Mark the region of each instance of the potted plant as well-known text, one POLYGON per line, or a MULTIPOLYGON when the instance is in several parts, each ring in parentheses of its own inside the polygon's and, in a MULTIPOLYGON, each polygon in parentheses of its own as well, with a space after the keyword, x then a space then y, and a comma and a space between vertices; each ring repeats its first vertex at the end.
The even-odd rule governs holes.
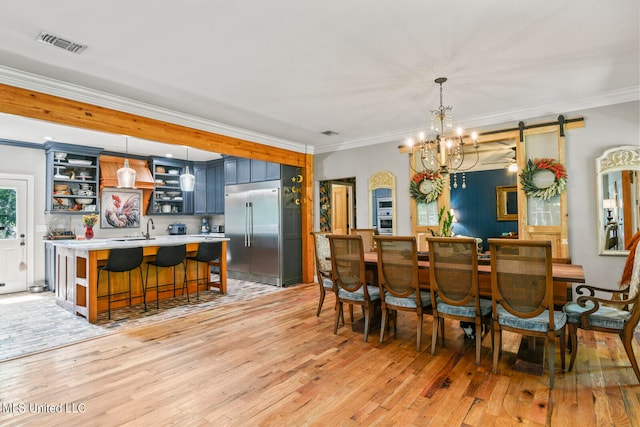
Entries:
POLYGON ((446 210, 446 206, 441 206, 443 207, 439 210, 438 217, 439 232, 437 233, 430 229, 432 236, 437 237, 452 237, 453 235, 452 222, 453 224, 453 216, 451 212, 446 210))

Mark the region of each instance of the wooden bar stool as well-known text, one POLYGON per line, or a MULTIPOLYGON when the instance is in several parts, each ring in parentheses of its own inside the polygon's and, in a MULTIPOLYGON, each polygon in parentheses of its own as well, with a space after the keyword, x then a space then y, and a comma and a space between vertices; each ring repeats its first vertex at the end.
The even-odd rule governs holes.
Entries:
MULTIPOLYGON (((187 284, 186 265, 186 245, 169 246, 160 246, 156 255, 155 260, 147 262, 146 277, 144 291, 144 301, 145 311, 147 310, 146 297, 148 286, 148 276, 149 266, 155 266, 156 280, 156 305, 159 309, 159 286, 158 269, 159 267, 168 268, 172 268, 174 279, 172 283, 173 287, 174 299, 176 295, 176 266, 182 263, 184 275, 183 284, 183 294, 187 284)), ((187 297, 189 302, 189 294, 187 290, 187 297)), ((164 284, 163 286, 167 286, 172 284, 164 284)))
MULTIPOLYGON (((206 284, 208 290, 212 284, 214 285, 220 282, 213 282, 210 280, 211 270, 211 266, 221 266, 219 261, 222 250, 222 242, 200 242, 196 255, 191 257, 187 257, 187 260, 196 261, 196 284, 197 298, 199 301, 199 289, 200 285, 199 278, 199 271, 197 263, 202 262, 208 264, 208 273, 205 284, 206 284)), ((221 288, 220 286, 221 293, 224 293, 221 288)))
MULTIPOLYGON (((107 293, 108 303, 108 317, 110 320, 111 296, 115 294, 111 294, 111 281, 110 283, 111 272, 129 272, 128 291, 127 290, 129 304, 131 307, 131 279, 130 272, 139 267, 140 275, 140 282, 142 286, 142 270, 141 265, 143 258, 143 247, 133 247, 131 248, 114 248, 110 250, 106 265, 98 269, 98 285, 101 270, 108 273, 107 293)), ((119 299, 112 302, 122 301, 126 299, 119 299)), ((119 292, 114 295, 122 294, 126 292, 119 292)))

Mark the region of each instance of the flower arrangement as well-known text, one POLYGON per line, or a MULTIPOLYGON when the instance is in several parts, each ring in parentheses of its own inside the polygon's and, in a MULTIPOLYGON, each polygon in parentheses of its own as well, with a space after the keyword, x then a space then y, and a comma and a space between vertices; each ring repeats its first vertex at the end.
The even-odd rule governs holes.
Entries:
POLYGON ((436 200, 441 193, 443 188, 443 180, 438 172, 425 171, 417 174, 412 177, 410 184, 410 195, 418 202, 428 203, 436 200), (424 192, 421 188, 421 184, 426 180, 431 181, 430 191, 424 192))
POLYGON ((92 227, 97 223, 98 219, 98 215, 94 213, 95 214, 83 215, 82 220, 82 221, 85 226, 92 227))
POLYGON ((564 166, 556 160, 550 158, 529 159, 526 166, 520 175, 520 181, 526 196, 537 197, 543 200, 547 200, 561 193, 566 188, 567 176, 566 170, 564 166), (554 181, 549 187, 543 188, 537 187, 534 181, 535 174, 542 170, 550 170, 554 175, 554 181))

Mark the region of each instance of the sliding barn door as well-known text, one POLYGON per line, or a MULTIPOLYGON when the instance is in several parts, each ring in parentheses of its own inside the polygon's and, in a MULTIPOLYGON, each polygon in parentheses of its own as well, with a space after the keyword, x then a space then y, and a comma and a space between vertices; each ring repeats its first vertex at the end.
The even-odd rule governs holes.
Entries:
MULTIPOLYGON (((568 216, 566 188, 559 195, 546 199, 534 196, 525 196, 520 179, 518 185, 519 194, 525 197, 519 197, 520 224, 520 238, 534 240, 551 240, 553 257, 557 259, 569 260, 568 229, 568 216)), ((518 168, 521 173, 529 160, 542 159, 552 159, 565 166, 565 137, 560 135, 560 127, 555 125, 545 127, 525 130, 523 141, 519 142, 518 153, 518 168)), ((542 189, 553 184, 554 176, 547 171, 541 170, 533 176, 537 186, 542 189)))

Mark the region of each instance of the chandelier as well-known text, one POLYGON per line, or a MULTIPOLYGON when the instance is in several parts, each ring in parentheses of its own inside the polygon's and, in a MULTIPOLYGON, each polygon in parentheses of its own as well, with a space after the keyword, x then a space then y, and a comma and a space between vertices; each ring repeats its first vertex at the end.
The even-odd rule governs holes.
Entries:
POLYGON ((420 132, 417 139, 411 138, 407 139, 407 145, 410 149, 412 169, 415 155, 419 158, 423 169, 430 172, 437 172, 443 175, 452 174, 454 182, 453 187, 457 189, 457 178, 456 174, 461 172, 463 177, 462 188, 466 188, 465 172, 477 165, 479 159, 477 139, 477 133, 473 132, 470 137, 473 142, 473 147, 475 151, 475 162, 470 166, 463 168, 465 157, 465 145, 463 131, 459 126, 455 131, 453 128, 452 107, 443 105, 443 95, 442 84, 447 81, 446 77, 435 78, 435 83, 440 84, 440 104, 438 108, 430 111, 431 125, 431 135, 427 136, 424 132, 420 132))

